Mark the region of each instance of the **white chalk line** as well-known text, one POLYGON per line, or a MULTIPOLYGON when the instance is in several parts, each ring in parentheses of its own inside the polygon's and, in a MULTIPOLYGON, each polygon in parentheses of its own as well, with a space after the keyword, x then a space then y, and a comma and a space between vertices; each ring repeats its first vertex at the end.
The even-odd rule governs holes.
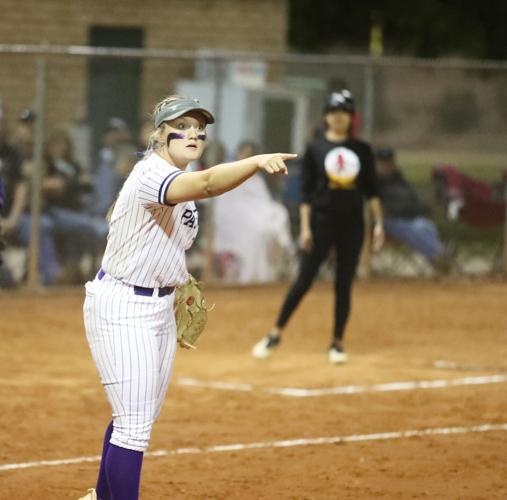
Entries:
POLYGON ((507 371, 507 367, 492 366, 469 363, 460 363, 452 361, 438 360, 433 363, 434 367, 438 369, 448 370, 465 371, 486 371, 503 372, 507 371))
POLYGON ((212 389, 245 392, 250 392, 257 390, 267 393, 291 397, 313 397, 335 395, 345 395, 376 392, 408 391, 412 390, 425 389, 447 388, 460 386, 479 385, 499 383, 507 382, 507 375, 497 374, 494 375, 467 377, 452 379, 445 379, 412 381, 396 382, 367 385, 353 385, 324 388, 292 388, 288 387, 276 388, 257 388, 250 384, 233 383, 212 381, 203 381, 191 378, 181 378, 176 381, 178 385, 212 389))
MULTIPOLYGON (((212 453, 277 448, 286 448, 304 446, 376 441, 380 441, 409 438, 442 435, 454 435, 500 431, 507 431, 507 423, 497 424, 490 423, 471 426, 447 427, 443 428, 429 428, 421 430, 410 430, 379 433, 324 437, 295 439, 248 443, 242 443, 204 447, 179 448, 172 450, 158 450, 151 452, 146 452, 144 456, 160 457, 183 455, 192 455, 212 453)), ((5 471, 39 467, 78 464, 88 462, 100 462, 101 456, 84 456, 75 458, 56 460, 48 460, 0 465, 0 472, 5 471)))
POLYGON ((250 392, 256 389, 252 384, 236 383, 232 382, 210 381, 202 381, 197 379, 186 377, 182 377, 184 378, 179 378, 176 382, 177 385, 188 386, 221 390, 225 390, 245 392, 250 392))

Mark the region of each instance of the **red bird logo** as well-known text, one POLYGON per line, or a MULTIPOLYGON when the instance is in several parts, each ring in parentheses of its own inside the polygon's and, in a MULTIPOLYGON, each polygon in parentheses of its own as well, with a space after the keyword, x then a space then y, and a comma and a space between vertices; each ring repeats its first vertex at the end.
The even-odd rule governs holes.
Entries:
POLYGON ((345 161, 342 154, 339 154, 337 158, 337 159, 338 170, 342 171, 345 167, 345 161))

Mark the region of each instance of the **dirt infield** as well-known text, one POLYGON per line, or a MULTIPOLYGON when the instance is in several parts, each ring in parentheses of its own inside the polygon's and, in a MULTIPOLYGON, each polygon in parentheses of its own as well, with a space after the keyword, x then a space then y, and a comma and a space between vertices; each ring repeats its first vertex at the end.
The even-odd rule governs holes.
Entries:
MULTIPOLYGON (((365 499, 372 498, 491 499, 507 497, 507 283, 474 282, 358 282, 354 292, 353 312, 345 342, 351 361, 341 368, 328 365, 326 355, 331 327, 332 287, 319 283, 305 299, 293 319, 277 355, 265 363, 249 357, 250 346, 270 327, 286 288, 282 286, 236 289, 208 288, 208 301, 217 303, 197 352, 179 351, 171 387, 162 415, 154 428, 150 450, 159 453, 144 458, 141 499, 365 499), (440 359, 452 364, 435 365, 440 359)), ((95 483, 102 436, 109 419, 109 410, 85 341, 81 318, 82 290, 66 290, 37 295, 0 293, 0 385, 2 408, 0 415, 0 499, 76 499, 95 483)))

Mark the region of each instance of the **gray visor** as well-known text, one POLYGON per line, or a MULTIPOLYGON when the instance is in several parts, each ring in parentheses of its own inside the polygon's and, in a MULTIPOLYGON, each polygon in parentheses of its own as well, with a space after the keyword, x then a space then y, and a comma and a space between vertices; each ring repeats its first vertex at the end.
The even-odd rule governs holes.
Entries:
POLYGON ((163 107, 156 115, 154 119, 154 123, 157 128, 164 122, 175 119, 191 111, 196 111, 201 113, 204 117, 207 124, 211 124, 215 122, 213 115, 207 110, 203 108, 197 100, 186 98, 181 98, 183 99, 176 100, 163 107))

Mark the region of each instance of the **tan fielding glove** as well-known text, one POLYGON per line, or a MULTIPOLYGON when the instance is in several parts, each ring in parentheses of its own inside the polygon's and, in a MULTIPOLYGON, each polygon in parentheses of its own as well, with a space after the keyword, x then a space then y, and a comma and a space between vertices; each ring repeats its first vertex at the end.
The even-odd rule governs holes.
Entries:
POLYGON ((207 320, 207 312, 214 307, 207 308, 201 293, 200 285, 193 276, 189 275, 189 280, 183 285, 177 288, 175 294, 174 309, 177 328, 177 340, 181 347, 195 349, 195 344, 205 327, 207 320))

